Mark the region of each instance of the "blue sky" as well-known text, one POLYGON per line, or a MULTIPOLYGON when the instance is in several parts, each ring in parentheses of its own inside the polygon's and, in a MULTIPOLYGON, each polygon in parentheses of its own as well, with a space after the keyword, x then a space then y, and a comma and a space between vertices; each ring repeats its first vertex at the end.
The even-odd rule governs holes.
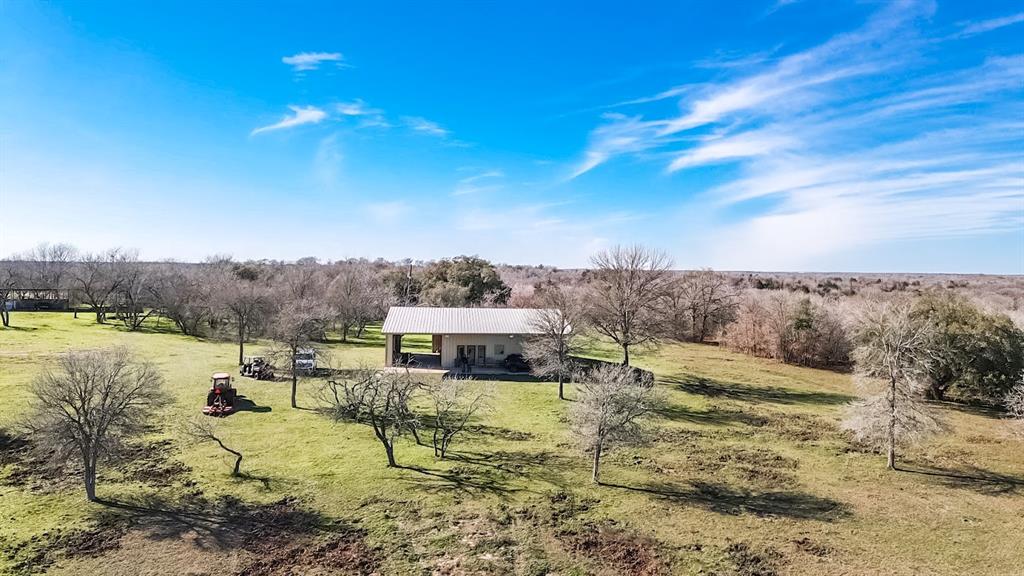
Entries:
POLYGON ((199 259, 215 252, 240 258, 369 257, 430 259, 468 253, 504 262, 583 266, 592 252, 616 243, 642 243, 668 250, 680 267, 771 270, 1024 273, 1024 9, 1019 2, 850 2, 815 0, 614 4, 553 2, 339 3, 100 3, 38 4, 6 0, 0 8, 0 254, 16 253, 43 241, 70 241, 86 251, 128 245, 149 259, 199 259))

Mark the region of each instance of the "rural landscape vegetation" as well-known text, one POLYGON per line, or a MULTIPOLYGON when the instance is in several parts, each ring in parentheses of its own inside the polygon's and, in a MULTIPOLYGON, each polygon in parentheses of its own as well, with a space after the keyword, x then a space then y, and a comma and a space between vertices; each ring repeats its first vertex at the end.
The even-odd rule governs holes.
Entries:
POLYGON ((447 2, 0 0, 0 576, 1024 576, 1024 4, 1019 0, 723 0, 447 2))
MULTIPOLYGON (((13 574, 740 574, 1017 574, 1022 561, 1024 512, 1022 279, 1012 276, 779 274, 676 270, 666 254, 646 246, 619 246, 595 254, 588 269, 496 265, 473 255, 434 261, 237 261, 218 255, 199 263, 140 261, 131 249, 82 254, 69 244, 46 244, 0 261, 0 301, 33 303, 38 312, 5 308, 0 338, 2 569, 13 574), (532 373, 479 377, 385 370, 381 321, 391 305, 546 309, 525 349, 532 373), (222 419, 201 416, 211 372, 236 372, 246 354, 268 356, 276 371, 273 380, 236 379, 239 411, 222 419), (291 369, 296 352, 313 348, 321 362, 313 374, 291 369), (44 310, 66 299, 68 311, 44 310)), ((430 351, 428 337, 406 339, 406 347, 430 351)))

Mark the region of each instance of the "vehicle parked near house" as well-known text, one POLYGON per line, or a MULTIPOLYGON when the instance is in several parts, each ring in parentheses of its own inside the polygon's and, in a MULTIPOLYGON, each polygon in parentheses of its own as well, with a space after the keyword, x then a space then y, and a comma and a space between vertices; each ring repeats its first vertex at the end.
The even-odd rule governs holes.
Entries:
POLYGON ((295 355, 294 362, 295 370, 301 373, 309 375, 315 373, 317 369, 316 352, 313 348, 304 348, 297 351, 295 355))
POLYGON ((264 356, 246 356, 240 369, 240 374, 245 377, 253 378, 257 380, 272 380, 274 377, 273 367, 264 356))
POLYGON ((506 370, 510 372, 528 372, 530 369, 529 364, 521 354, 510 354, 505 359, 503 363, 506 370))

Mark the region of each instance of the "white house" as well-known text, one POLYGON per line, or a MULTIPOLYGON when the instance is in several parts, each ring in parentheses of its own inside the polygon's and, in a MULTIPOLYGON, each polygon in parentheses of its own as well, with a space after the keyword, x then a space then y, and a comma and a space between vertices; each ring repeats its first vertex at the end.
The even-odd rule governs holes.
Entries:
POLYGON ((509 354, 522 354, 523 338, 540 333, 537 327, 538 318, 549 311, 541 309, 491 308, 390 307, 382 328, 385 338, 385 366, 400 366, 413 358, 419 366, 446 369, 453 369, 464 363, 473 366, 500 366, 509 354), (403 354, 402 349, 402 337, 407 334, 428 334, 432 336, 432 354, 403 354))

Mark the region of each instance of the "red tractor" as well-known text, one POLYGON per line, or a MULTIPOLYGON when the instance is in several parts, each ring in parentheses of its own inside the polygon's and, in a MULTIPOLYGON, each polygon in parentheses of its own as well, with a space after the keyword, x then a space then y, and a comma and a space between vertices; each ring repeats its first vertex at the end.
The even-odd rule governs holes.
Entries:
POLYGON ((236 391, 233 387, 231 381, 231 376, 227 373, 219 372, 213 374, 211 378, 212 382, 211 388, 208 394, 206 405, 203 409, 203 414, 214 416, 225 416, 233 412, 236 396, 236 391))

